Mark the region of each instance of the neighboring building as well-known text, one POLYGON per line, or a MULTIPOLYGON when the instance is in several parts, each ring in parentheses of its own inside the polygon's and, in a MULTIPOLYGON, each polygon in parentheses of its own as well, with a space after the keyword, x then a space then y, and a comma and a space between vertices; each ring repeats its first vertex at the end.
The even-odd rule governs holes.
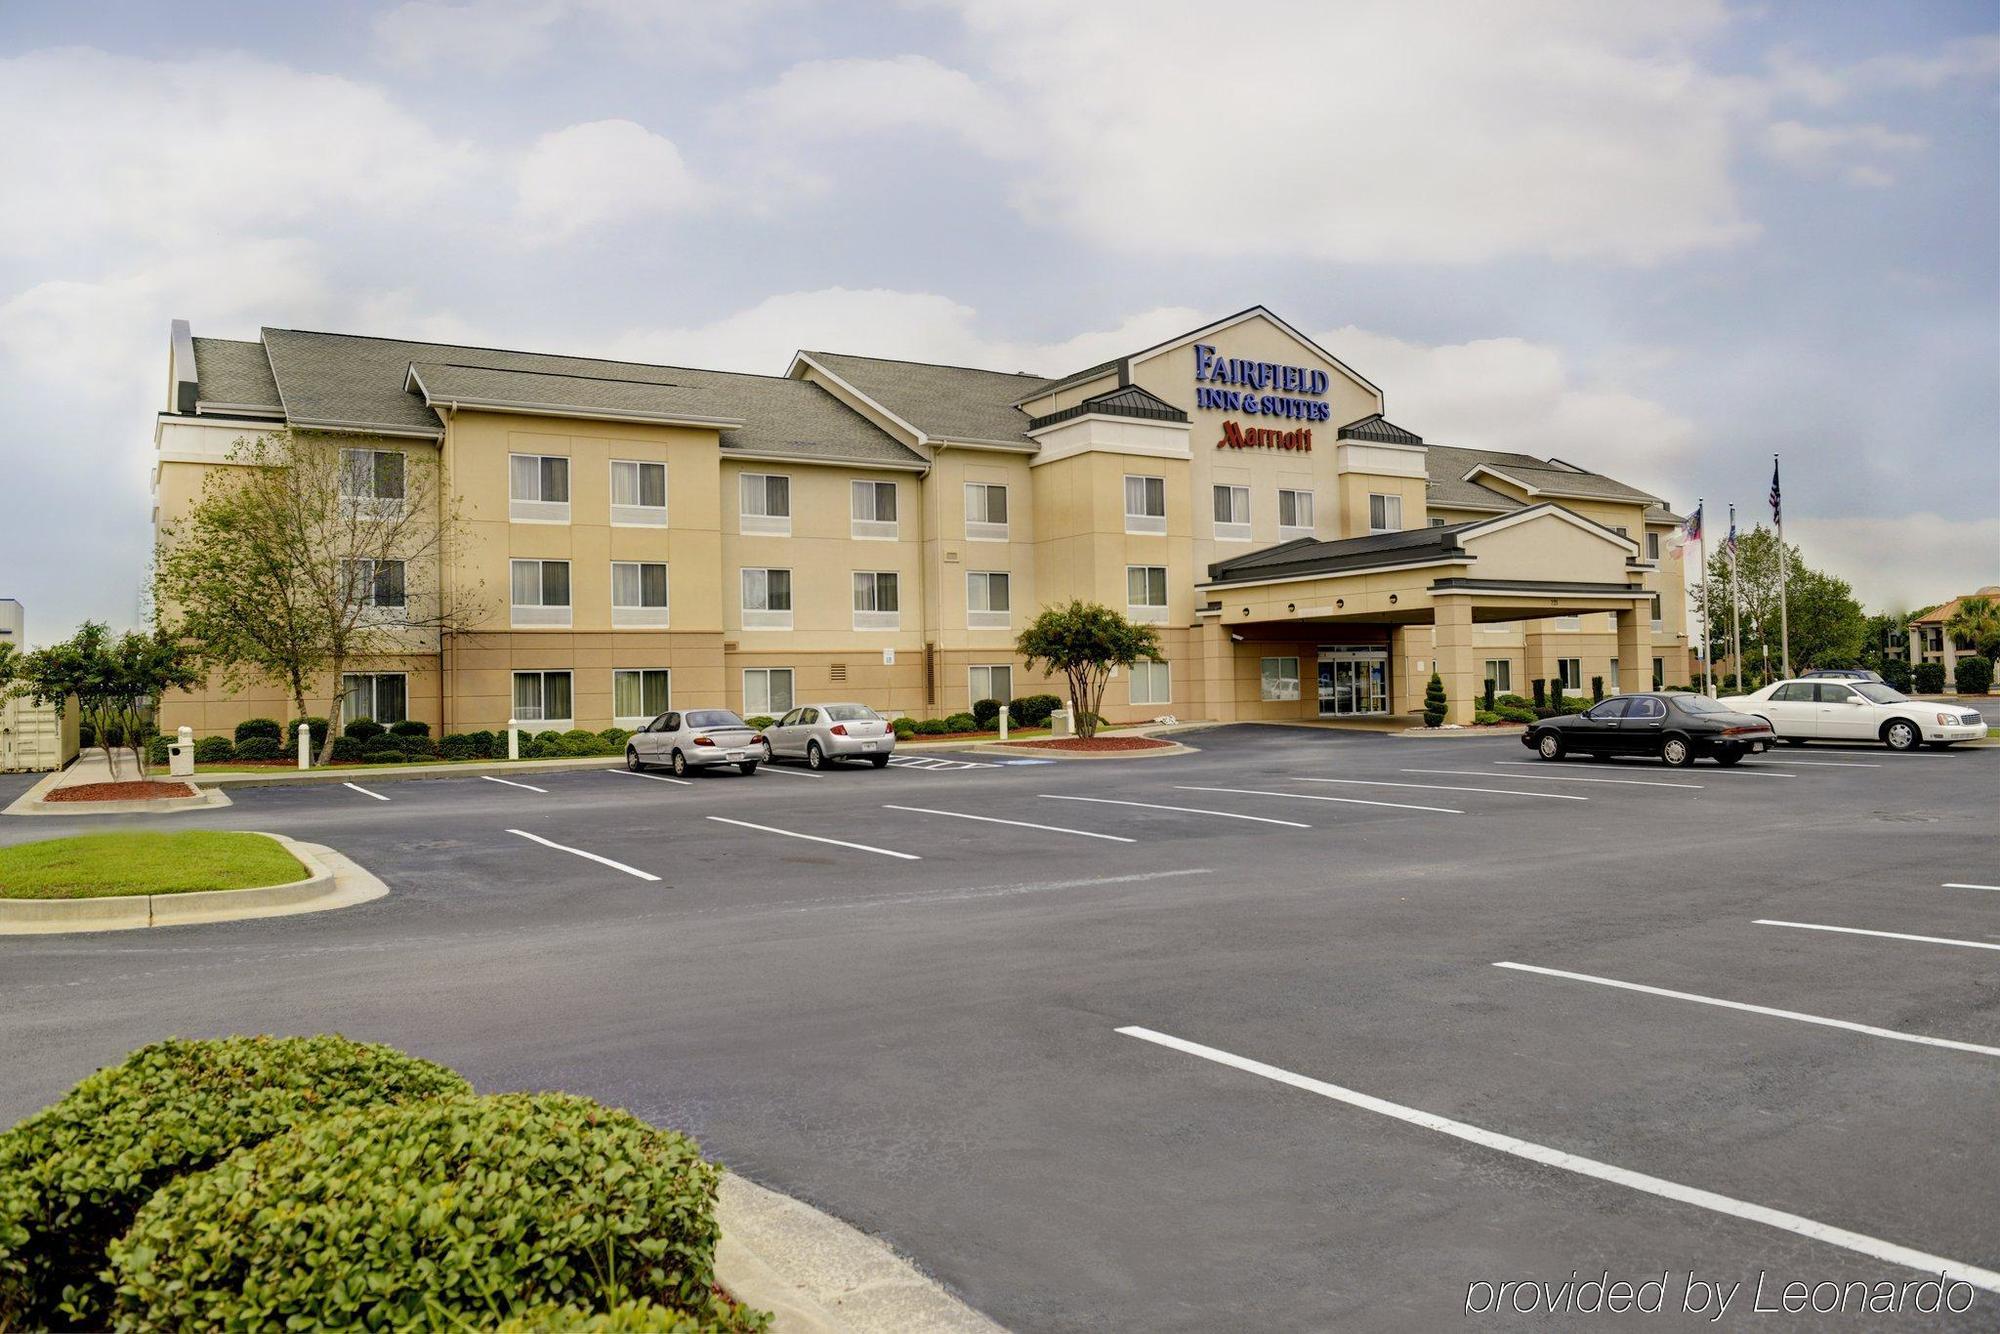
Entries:
POLYGON ((1945 690, 1955 690, 1957 661, 1975 652, 1972 645, 1958 642, 1946 632, 1944 627, 1967 597, 1980 596, 2000 603, 2000 585, 1980 587, 1975 593, 1959 596, 1938 607, 1910 619, 1908 636, 1909 656, 1913 668, 1928 661, 1943 664, 1945 690))
POLYGON ((22 652, 26 652, 25 631, 25 613, 23 603, 13 598, 0 598, 0 645, 10 645, 22 652))
MULTIPOLYGON (((1561 678, 1571 693, 1687 680, 1682 562, 1665 545, 1677 519, 1659 498, 1566 461, 1433 445, 1385 420, 1382 391, 1261 306, 1073 375, 1057 377, 804 351, 777 377, 277 329, 252 342, 198 338, 174 324, 169 410, 158 415, 155 525, 183 512, 238 438, 279 427, 338 434, 356 448, 434 453, 471 535, 443 582, 510 591, 477 632, 444 635, 434 650, 370 665, 348 682, 349 712, 418 717, 441 729, 636 725, 671 701, 777 714, 797 698, 852 697, 890 713, 935 716, 1049 687, 1013 655, 1013 639, 1044 605, 1078 596, 1159 625, 1167 661, 1121 672, 1106 697, 1107 718, 1283 719, 1414 711, 1435 667, 1461 720, 1490 675, 1503 692, 1561 678)), ((290 711, 277 689, 261 694, 206 693, 165 702, 161 725, 222 731, 242 717, 290 711)))

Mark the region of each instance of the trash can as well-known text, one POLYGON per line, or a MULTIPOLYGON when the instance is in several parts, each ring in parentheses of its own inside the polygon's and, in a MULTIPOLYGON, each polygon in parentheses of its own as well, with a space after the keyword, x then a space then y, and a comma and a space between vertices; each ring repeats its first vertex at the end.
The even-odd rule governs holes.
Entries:
POLYGON ((181 727, 178 732, 177 739, 168 745, 170 777, 193 777, 195 766, 194 743, 191 727, 181 727))

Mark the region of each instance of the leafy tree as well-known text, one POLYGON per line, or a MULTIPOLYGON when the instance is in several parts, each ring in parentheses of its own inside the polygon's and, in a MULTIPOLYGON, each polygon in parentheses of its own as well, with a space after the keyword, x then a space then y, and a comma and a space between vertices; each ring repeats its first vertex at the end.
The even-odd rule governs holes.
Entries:
MULTIPOLYGON (((1858 660, 1868 628, 1861 608, 1848 583, 1805 564, 1796 545, 1785 543, 1782 552, 1775 533, 1761 525, 1739 537, 1738 576, 1740 586, 1742 618, 1741 639, 1746 660, 1765 645, 1775 657, 1781 643, 1779 561, 1784 560, 1792 671, 1816 666, 1846 666, 1858 660)), ((1731 615, 1730 572, 1726 550, 1712 551, 1708 570, 1709 650, 1713 659, 1727 653, 1731 615)), ((1703 609, 1702 589, 1698 586, 1690 590, 1691 605, 1697 614, 1703 609)), ((1784 667, 1773 660, 1774 671, 1784 667)))
POLYGON ((1900 659, 1907 665, 1907 637, 1910 612, 1888 611, 1868 616, 1864 623, 1863 644, 1859 657, 1860 665, 1886 675, 1886 663, 1900 659))
POLYGON ((1447 694, 1440 675, 1433 671, 1426 687, 1423 714, 1425 726, 1429 728, 1439 728, 1447 716, 1449 705, 1447 694))
POLYGON ((1944 630, 1958 644, 1968 647, 1990 659, 2000 653, 2000 602, 1987 595, 1974 595, 1963 598, 1945 623, 1944 630))
POLYGON ((1135 623, 1104 605, 1072 599, 1068 604, 1046 608, 1016 639, 1016 650, 1026 661, 1029 669, 1064 675, 1078 714, 1076 723, 1079 736, 1094 737, 1101 711, 1103 693, 1113 668, 1132 664, 1141 658, 1161 662, 1161 641, 1154 627, 1135 623))
POLYGON ((115 736, 130 753, 141 779, 147 774, 146 743, 154 704, 166 690, 191 688, 200 682, 200 671, 192 657, 178 642, 163 634, 132 631, 114 639, 102 623, 85 622, 71 639, 22 655, 18 663, 19 684, 13 690, 64 712, 73 696, 81 719, 89 723, 103 743, 114 779, 118 774, 118 751, 111 743, 115 736))

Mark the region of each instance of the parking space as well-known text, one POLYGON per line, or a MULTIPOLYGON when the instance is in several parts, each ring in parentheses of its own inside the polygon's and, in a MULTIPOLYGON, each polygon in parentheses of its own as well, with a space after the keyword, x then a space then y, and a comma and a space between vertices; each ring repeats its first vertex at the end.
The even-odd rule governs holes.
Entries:
MULTIPOLYGON (((200 824, 273 830, 335 845, 385 876, 391 897, 341 913, 224 927, 0 942, 0 991, 23 1055, 0 1078, 0 1116, 20 1115, 77 1074, 163 1031, 330 1029, 393 1039, 461 1066, 483 1087, 573 1086, 693 1130, 725 1161, 889 1238, 1005 1323, 1023 1328, 1198 1328, 1246 1293, 1276 1327, 1433 1327, 1462 1318, 1475 1283, 1591 1277, 1741 1283, 1725 1325, 1789 1282, 1911 1280, 1941 1272, 1978 1296, 1970 1311, 1929 1314, 1927 1328, 1991 1328, 2000 1304, 2000 1161, 1992 1135, 2000 1082, 2000 860, 1993 851, 2000 750, 1913 754, 1813 747, 1678 771, 1636 760, 1540 762, 1509 737, 1428 741, 1240 726, 1190 735, 1198 754, 1123 763, 1017 763, 927 753, 878 769, 780 766, 686 778, 614 769, 243 790, 200 824)), ((1864 1325, 1807 1310, 1799 1327, 1864 1325)), ((0 842, 55 831, 14 820, 0 842)))

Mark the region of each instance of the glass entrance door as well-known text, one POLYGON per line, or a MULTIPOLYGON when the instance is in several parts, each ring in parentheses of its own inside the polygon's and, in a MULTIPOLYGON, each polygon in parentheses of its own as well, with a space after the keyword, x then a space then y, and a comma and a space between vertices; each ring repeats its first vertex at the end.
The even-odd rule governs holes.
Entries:
POLYGON ((1387 713, 1387 653, 1385 649, 1322 649, 1318 656, 1318 702, 1320 715, 1326 717, 1360 716, 1387 713))

